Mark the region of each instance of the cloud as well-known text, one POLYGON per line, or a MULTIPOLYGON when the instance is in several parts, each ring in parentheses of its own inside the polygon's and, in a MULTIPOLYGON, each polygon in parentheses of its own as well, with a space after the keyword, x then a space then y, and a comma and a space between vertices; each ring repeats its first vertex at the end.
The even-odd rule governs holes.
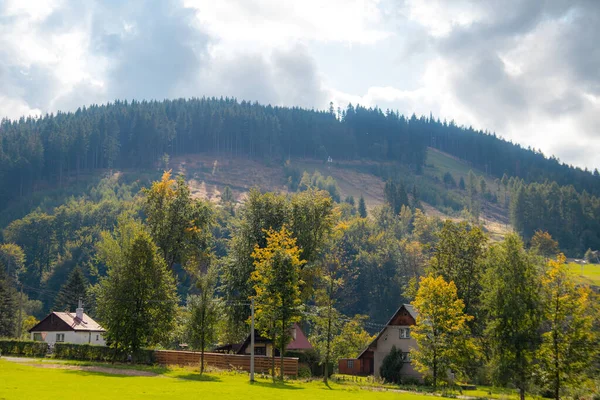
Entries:
POLYGON ((430 114, 496 133, 517 142, 554 153, 566 161, 591 167, 600 165, 600 73, 600 47, 595 43, 600 35, 600 4, 593 0, 508 0, 504 1, 384 0, 285 0, 131 0, 50 0, 43 3, 8 0, 0 1, 0 115, 15 118, 23 114, 73 110, 82 105, 111 101, 117 98, 156 99, 197 96, 229 96, 270 104, 326 108, 330 100, 343 107, 349 102, 395 109, 407 114, 430 114))

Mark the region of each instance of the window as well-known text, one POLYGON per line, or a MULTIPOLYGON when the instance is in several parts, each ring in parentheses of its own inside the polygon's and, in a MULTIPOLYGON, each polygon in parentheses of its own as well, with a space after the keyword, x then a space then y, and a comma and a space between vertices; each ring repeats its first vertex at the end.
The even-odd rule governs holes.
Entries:
POLYGON ((42 334, 40 333, 34 333, 33 338, 34 341, 40 341, 44 340, 42 338, 42 334))
POLYGON ((402 355, 402 361, 405 362, 411 362, 410 355, 410 353, 408 352, 403 352, 402 355))
POLYGON ((400 328, 399 333, 401 339, 406 339, 410 338, 410 328, 400 328))
POLYGON ((56 336, 56 342, 64 342, 64 333, 57 333, 56 336))
POLYGON ((266 347, 257 347, 255 346, 254 350, 254 354, 257 355, 262 356, 266 356, 266 347))
POLYGON ((99 341, 99 335, 96 335, 96 341, 99 341))
POLYGON ((354 367, 354 360, 347 360, 347 368, 349 369, 353 369, 354 367))

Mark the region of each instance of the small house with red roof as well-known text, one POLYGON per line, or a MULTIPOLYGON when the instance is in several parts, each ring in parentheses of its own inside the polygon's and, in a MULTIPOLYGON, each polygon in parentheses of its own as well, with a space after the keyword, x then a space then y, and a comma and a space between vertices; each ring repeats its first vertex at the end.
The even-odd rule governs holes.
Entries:
MULTIPOLYGON (((288 344, 285 351, 305 352, 313 349, 306 336, 298 324, 294 323, 290 332, 292 340, 288 344)), ((254 354, 260 356, 272 356, 273 348, 277 357, 279 354, 279 350, 273 346, 272 340, 261 335, 255 329, 255 337, 254 354)), ((243 355, 250 355, 251 349, 251 336, 249 335, 241 344, 230 344, 218 347, 213 351, 220 352, 225 352, 243 355)))
POLYGON ((104 346, 106 345, 104 337, 106 330, 90 317, 83 312, 81 301, 75 313, 67 312, 52 312, 31 329, 29 331, 32 340, 39 341, 44 341, 52 347, 56 343, 90 344, 104 346))

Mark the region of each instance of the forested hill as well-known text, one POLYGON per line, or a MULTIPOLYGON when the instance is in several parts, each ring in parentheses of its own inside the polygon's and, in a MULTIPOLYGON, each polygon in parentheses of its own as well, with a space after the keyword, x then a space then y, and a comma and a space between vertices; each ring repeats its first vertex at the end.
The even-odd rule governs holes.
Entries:
POLYGON ((18 121, 2 120, 0 131, 0 207, 10 200, 31 192, 39 181, 63 186, 66 176, 77 175, 82 172, 110 168, 152 167, 166 154, 171 156, 208 151, 275 160, 297 157, 348 159, 394 160, 410 166, 417 173, 424 165, 427 146, 435 147, 469 162, 492 175, 500 177, 504 174, 521 178, 528 182, 555 181, 561 185, 573 185, 577 191, 600 195, 600 177, 597 170, 592 173, 563 164, 553 157, 549 159, 540 153, 526 149, 486 133, 425 117, 407 117, 394 112, 349 105, 345 110, 318 111, 298 108, 275 107, 231 99, 196 98, 154 102, 122 101, 79 109, 73 113, 59 113, 38 118, 22 118, 18 121))

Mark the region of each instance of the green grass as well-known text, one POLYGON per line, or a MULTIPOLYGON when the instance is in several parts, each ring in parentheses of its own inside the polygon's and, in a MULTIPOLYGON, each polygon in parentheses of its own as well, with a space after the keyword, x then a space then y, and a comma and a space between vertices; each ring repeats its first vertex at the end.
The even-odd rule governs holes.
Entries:
POLYGON ((0 399, 121 399, 164 399, 175 398, 179 400, 192 399, 217 399, 221 400, 236 399, 259 400, 280 399, 379 399, 420 400, 431 399, 430 396, 418 394, 365 390, 356 385, 348 385, 332 383, 328 387, 319 381, 303 382, 296 381, 275 384, 264 378, 250 385, 247 374, 230 373, 206 374, 202 377, 192 369, 170 369, 156 377, 137 377, 84 371, 43 368, 0 360, 0 399))
POLYGON ((595 286, 600 286, 600 264, 589 264, 581 265, 577 263, 568 263, 571 270, 575 275, 580 283, 588 284, 595 286))

